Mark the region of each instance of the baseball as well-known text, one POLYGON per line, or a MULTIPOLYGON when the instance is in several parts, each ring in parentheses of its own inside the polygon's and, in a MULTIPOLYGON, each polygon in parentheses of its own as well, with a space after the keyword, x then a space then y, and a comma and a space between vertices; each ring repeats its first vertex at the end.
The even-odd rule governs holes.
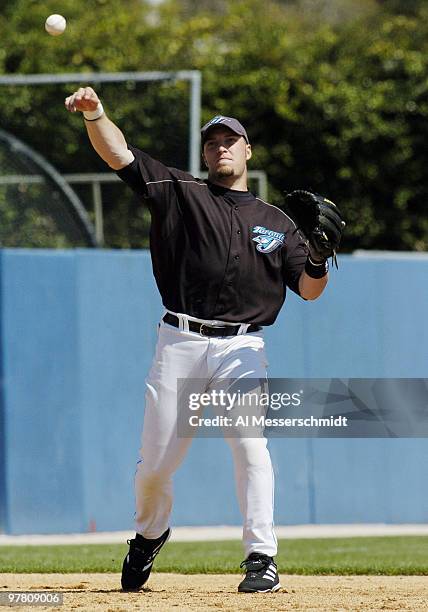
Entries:
POLYGON ((45 24, 45 28, 48 33, 53 36, 58 36, 62 34, 66 28, 66 19, 62 15, 56 14, 51 14, 46 20, 45 24))

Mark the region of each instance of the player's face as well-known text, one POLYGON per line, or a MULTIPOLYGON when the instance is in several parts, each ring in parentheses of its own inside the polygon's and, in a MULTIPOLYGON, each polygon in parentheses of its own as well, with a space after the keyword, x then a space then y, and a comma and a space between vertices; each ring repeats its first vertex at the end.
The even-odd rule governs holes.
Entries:
POLYGON ((209 175, 218 179, 229 177, 241 177, 245 171, 247 162, 251 156, 251 146, 245 142, 244 137, 238 135, 228 128, 220 126, 211 130, 207 139, 204 144, 204 159, 209 171, 209 175))

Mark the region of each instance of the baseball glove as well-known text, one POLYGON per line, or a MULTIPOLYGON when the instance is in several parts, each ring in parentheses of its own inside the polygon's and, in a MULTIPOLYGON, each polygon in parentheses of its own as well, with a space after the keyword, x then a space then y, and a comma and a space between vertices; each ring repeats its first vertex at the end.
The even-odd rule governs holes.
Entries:
POLYGON ((329 200, 319 195, 303 190, 296 190, 287 194, 284 201, 285 208, 290 217, 295 221, 298 230, 302 232, 307 240, 311 257, 316 260, 325 260, 331 257, 337 268, 336 253, 340 243, 345 223, 337 206, 329 200))

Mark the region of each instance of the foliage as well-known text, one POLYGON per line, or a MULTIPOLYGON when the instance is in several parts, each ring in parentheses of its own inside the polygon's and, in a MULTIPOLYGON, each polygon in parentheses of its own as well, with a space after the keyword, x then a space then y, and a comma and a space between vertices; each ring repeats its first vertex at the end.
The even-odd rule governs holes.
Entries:
MULTIPOLYGON (((270 199, 280 205, 282 191, 307 186, 335 200, 348 222, 343 250, 360 249, 426 250, 428 246, 428 218, 423 209, 428 190, 425 179, 428 101, 428 9, 422 1, 405 2, 397 0, 353 2, 349 0, 322 0, 203 2, 168 0, 156 5, 142 0, 64 0, 60 6, 68 21, 67 33, 55 39, 42 32, 45 15, 58 10, 51 0, 41 4, 35 0, 7 1, 0 20, 3 37, 0 53, 0 71, 7 73, 201 69, 203 76, 203 122, 216 113, 237 115, 247 128, 254 148, 252 168, 266 170, 270 181, 270 199)), ((88 145, 81 118, 63 112, 62 100, 76 85, 65 86, 0 88, 0 123, 44 155, 63 172, 102 171, 107 169, 88 145)), ((120 125, 129 140, 170 164, 186 168, 187 86, 122 84, 98 87, 110 116, 120 125)), ((148 217, 131 195, 118 197, 114 191, 107 208, 108 245, 118 247, 147 245, 148 217)))

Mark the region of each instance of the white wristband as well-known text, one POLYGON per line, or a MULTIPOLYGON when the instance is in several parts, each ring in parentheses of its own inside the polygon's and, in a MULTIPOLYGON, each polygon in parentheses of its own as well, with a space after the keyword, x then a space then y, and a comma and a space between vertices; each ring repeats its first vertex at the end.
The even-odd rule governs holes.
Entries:
POLYGON ((324 260, 320 262, 316 261, 315 262, 309 254, 308 257, 308 258, 311 264, 315 266, 325 266, 325 265, 327 261, 328 260, 324 260))
POLYGON ((94 121, 98 119, 104 114, 104 110, 101 102, 99 100, 97 107, 94 111, 84 111, 83 114, 85 120, 90 121, 94 121))

